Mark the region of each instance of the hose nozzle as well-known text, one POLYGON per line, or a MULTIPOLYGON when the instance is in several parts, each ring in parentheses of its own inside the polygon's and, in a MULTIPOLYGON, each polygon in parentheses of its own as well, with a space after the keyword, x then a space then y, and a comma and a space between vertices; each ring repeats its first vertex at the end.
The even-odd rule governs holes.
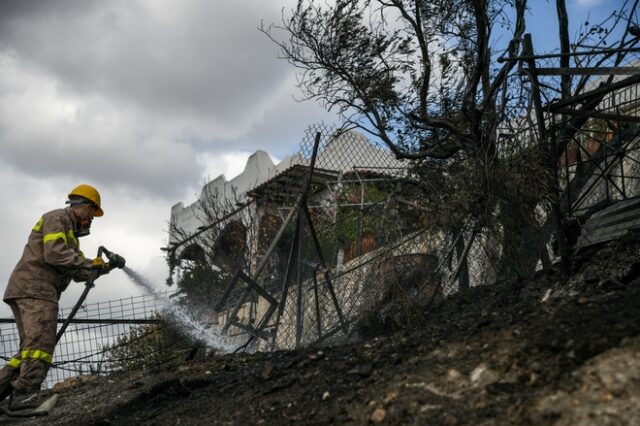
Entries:
POLYGON ((124 268, 126 261, 123 257, 115 253, 110 251, 104 247, 102 245, 100 248, 101 250, 106 256, 112 268, 117 268, 121 269, 124 268))

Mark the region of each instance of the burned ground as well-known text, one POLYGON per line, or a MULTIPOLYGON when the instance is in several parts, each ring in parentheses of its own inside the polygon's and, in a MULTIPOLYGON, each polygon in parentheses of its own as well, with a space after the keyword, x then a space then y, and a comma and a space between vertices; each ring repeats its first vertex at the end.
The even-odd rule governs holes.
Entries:
MULTIPOLYGON (((546 275, 542 273, 527 282, 505 282, 463 291, 427 313, 420 331, 402 331, 365 338, 346 345, 270 353, 222 355, 203 361, 185 363, 176 369, 139 372, 108 377, 78 379, 73 386, 58 390, 61 398, 55 411, 45 419, 48 425, 79 424, 93 425, 258 424, 409 424, 422 425, 487 424, 640 424, 640 239, 638 233, 593 249, 578 256, 573 277, 564 284, 557 273, 546 275)), ((10 420, 20 425, 41 424, 44 419, 10 420)), ((0 424, 9 424, 9 419, 1 418, 0 424)))

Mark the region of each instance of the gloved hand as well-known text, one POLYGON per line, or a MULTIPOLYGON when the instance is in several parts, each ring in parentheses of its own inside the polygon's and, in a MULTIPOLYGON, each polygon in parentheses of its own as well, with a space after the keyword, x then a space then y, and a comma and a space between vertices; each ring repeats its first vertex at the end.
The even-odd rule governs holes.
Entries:
POLYGON ((101 257, 97 257, 92 260, 92 266, 94 270, 98 270, 101 275, 110 272, 111 268, 109 264, 104 261, 101 257))

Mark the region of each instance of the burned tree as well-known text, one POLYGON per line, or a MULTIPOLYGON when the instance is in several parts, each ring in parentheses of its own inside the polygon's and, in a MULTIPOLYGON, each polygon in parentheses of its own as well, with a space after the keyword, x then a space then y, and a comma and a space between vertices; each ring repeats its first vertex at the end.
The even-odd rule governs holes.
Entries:
POLYGON ((534 226, 533 209, 545 195, 543 172, 537 161, 525 161, 515 170, 499 157, 498 125, 514 113, 512 109, 526 93, 514 91, 515 62, 506 62, 499 71, 493 68, 491 47, 494 27, 499 24, 511 27, 510 41, 500 53, 512 57, 517 55, 524 30, 525 1, 441 1, 429 2, 392 0, 359 2, 339 1, 330 9, 311 2, 300 2, 290 18, 285 18, 283 25, 264 29, 280 46, 286 59, 302 70, 301 87, 306 98, 321 100, 328 109, 337 108, 344 118, 347 126, 356 127, 382 140, 398 157, 416 160, 414 173, 422 185, 422 201, 434 209, 434 225, 447 233, 459 232, 470 216, 474 216, 473 226, 479 228, 502 229, 504 234, 503 255, 504 274, 525 274, 535 265, 537 249, 522 251, 523 243, 537 247, 542 239, 522 232, 522 226, 534 226), (286 41, 276 41, 276 29, 282 29, 290 38, 286 41), (524 180, 535 195, 525 201, 524 180))
MULTIPOLYGON (((414 176, 421 181, 422 193, 419 200, 434 210, 433 226, 451 236, 471 226, 470 235, 487 234, 500 243, 494 253, 501 277, 521 277, 531 275, 540 259, 547 265, 546 249, 553 207, 560 198, 555 175, 561 144, 551 150, 545 116, 536 116, 535 99, 550 92, 528 73, 524 44, 526 0, 449 0, 445 1, 373 0, 358 2, 339 0, 331 5, 299 0, 297 7, 278 25, 264 26, 260 29, 281 48, 282 56, 300 70, 299 84, 304 98, 319 101, 328 109, 339 111, 346 127, 357 128, 384 142, 397 157, 415 160, 414 176), (543 127, 531 129, 536 121, 543 127)), ((568 21, 564 0, 557 0, 561 53, 571 48, 568 42, 568 21)), ((561 98, 577 94, 586 87, 583 80, 575 84, 564 75, 556 85, 561 98)), ((631 46, 623 37, 619 47, 631 46)), ((620 12, 616 22, 625 22, 620 12)), ((560 220, 555 229, 563 227, 560 220)))

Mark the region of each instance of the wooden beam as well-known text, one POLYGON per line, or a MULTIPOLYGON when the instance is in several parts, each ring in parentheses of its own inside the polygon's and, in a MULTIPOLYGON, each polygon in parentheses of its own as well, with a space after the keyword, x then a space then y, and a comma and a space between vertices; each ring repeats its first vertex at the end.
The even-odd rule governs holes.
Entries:
POLYGON ((570 115, 575 116, 584 116, 592 118, 597 118, 614 121, 627 122, 640 123, 640 117, 625 115, 619 115, 610 113, 606 113, 593 111, 586 111, 576 110, 565 108, 561 108, 554 110, 554 113, 570 115))
POLYGON ((536 68, 537 75, 553 75, 631 75, 640 74, 640 67, 591 67, 569 68, 557 68, 536 68))

